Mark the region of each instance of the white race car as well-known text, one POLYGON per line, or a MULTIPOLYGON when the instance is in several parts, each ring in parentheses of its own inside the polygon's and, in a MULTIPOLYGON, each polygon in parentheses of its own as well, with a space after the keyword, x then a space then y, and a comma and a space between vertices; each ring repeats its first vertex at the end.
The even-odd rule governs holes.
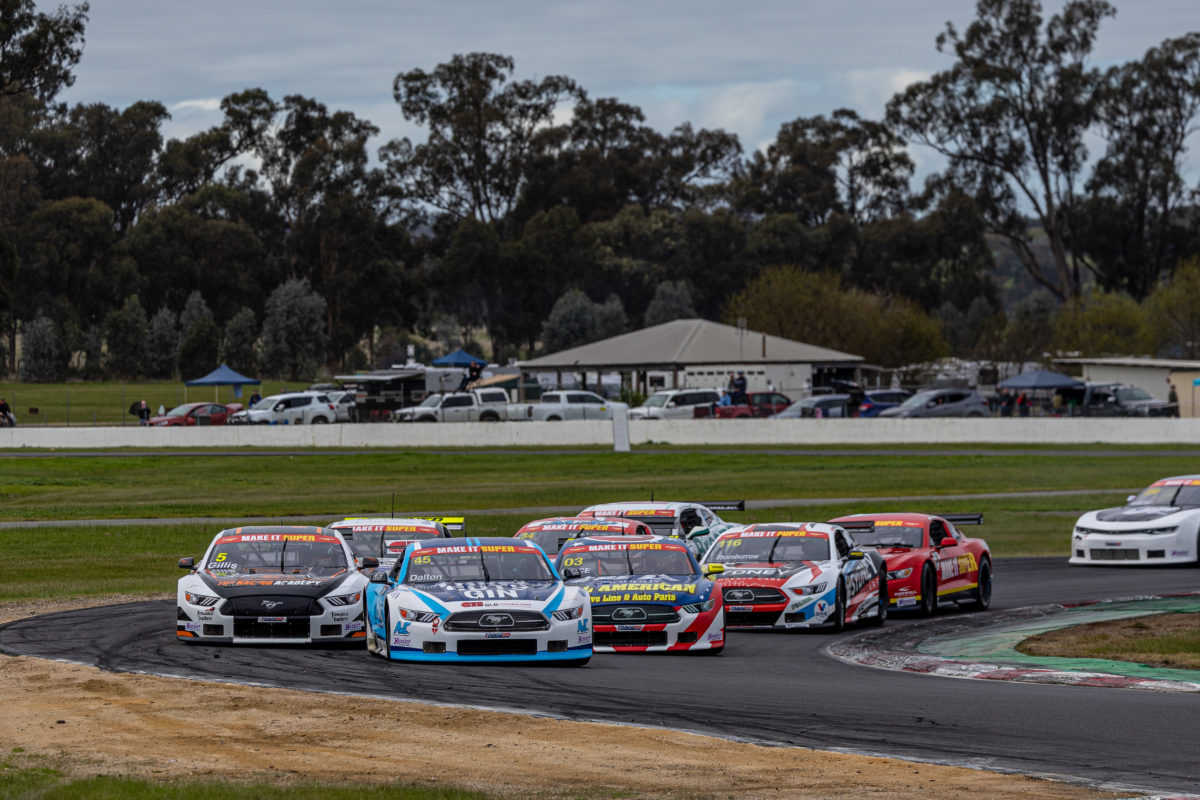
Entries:
MULTIPOLYGON (((225 530, 217 534, 198 564, 192 557, 181 558, 178 566, 191 571, 177 582, 177 639, 188 642, 292 643, 361 641, 366 637, 362 597, 368 578, 356 569, 354 555, 340 534, 326 528, 290 526, 255 526, 225 530)), ((379 562, 366 558, 363 566, 373 568, 379 562)))
MULTIPOLYGON (((592 614, 588 595, 585 589, 567 585, 539 547, 511 538, 432 539, 411 542, 391 570, 372 572, 365 602, 368 622, 368 650, 393 660, 452 662, 554 661, 575 665, 585 665, 593 654, 592 614)), ((567 570, 563 575, 579 578, 579 570, 567 570)))
POLYGON ((446 539, 456 534, 461 535, 465 528, 464 517, 403 517, 349 518, 330 523, 328 527, 339 532, 345 539, 355 554, 357 563, 361 565, 362 559, 372 557, 378 560, 380 568, 390 569, 402 554, 409 542, 430 539, 446 539))
POLYGON ((1127 506, 1103 509, 1086 513, 1077 520, 1072 535, 1071 564, 1120 564, 1147 565, 1193 563, 1200 561, 1198 534, 1200 527, 1200 474, 1159 479, 1137 495, 1130 497, 1127 506))

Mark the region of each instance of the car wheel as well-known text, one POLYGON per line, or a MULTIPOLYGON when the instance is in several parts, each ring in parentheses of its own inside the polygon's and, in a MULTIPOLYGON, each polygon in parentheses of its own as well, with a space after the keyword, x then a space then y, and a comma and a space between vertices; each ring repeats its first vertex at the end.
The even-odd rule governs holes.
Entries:
POLYGON ((313 418, 310 424, 329 424, 329 419, 323 416, 318 416, 313 418))
POLYGON ((387 659, 391 660, 390 649, 390 642, 392 626, 390 624, 390 610, 386 598, 384 600, 384 639, 382 643, 382 655, 387 659))
POLYGON ((968 417, 975 418, 981 418, 985 415, 981 412, 972 412, 967 414, 968 417))
POLYGON ((498 415, 494 413, 485 413, 480 416, 479 420, 483 422, 496 422, 500 421, 498 415))
POLYGON ((830 630, 834 633, 841 633, 845 628, 846 604, 844 583, 839 579, 837 586, 836 593, 834 620, 833 624, 830 630))
POLYGON ((561 418, 557 416, 549 416, 551 417, 547 417, 546 421, 549 422, 554 422, 561 421, 561 418))
POLYGON ((416 422, 436 422, 435 418, 430 416, 424 416, 417 418, 416 422))
POLYGON ((921 591, 921 605, 919 610, 921 616, 931 616, 937 609, 938 602, 937 593, 937 580, 932 566, 927 564, 922 572, 921 591))
POLYGON ((977 588, 969 605, 972 610, 981 611, 986 610, 990 605, 992 590, 992 582, 990 562, 986 560, 982 560, 979 567, 978 573, 977 588))
POLYGON ((880 579, 880 584, 877 614, 868 620, 868 624, 875 627, 882 626, 886 621, 889 608, 889 597, 886 574, 881 572, 880 579))

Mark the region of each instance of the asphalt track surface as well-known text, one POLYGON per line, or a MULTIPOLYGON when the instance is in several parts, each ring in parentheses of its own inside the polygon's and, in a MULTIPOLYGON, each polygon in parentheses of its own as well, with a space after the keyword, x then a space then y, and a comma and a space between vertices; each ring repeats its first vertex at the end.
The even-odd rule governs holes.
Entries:
MULTIPOLYGON (((879 670, 840 662, 820 652, 835 637, 821 632, 732 632, 725 653, 719 656, 598 655, 583 669, 555 667, 427 665, 389 663, 362 650, 338 648, 196 646, 175 642, 173 601, 160 601, 52 614, 0 626, 0 652, 65 659, 107 669, 543 713, 566 718, 659 726, 764 742, 878 754, 1050 776, 1151 793, 1200 793, 1200 695, 1103 688, 976 681, 879 670)), ((1191 591, 1200 583, 1200 568, 1069 567, 1062 558, 1000 560, 995 566, 994 611, 1040 604, 1191 591)), ((887 625, 912 624, 893 614, 887 625)), ((966 614, 952 607, 940 615, 966 614)))

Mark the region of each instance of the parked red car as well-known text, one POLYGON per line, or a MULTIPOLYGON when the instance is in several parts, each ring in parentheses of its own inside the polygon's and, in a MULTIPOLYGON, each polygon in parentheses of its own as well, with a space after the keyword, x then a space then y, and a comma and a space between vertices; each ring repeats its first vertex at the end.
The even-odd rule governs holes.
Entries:
POLYGON ((696 406, 693 411, 694 418, 742 419, 747 418, 763 418, 779 412, 785 409, 791 404, 791 400, 786 396, 777 392, 764 391, 748 393, 749 403, 725 406, 717 405, 704 405, 696 406))
POLYGON ((992 589, 992 568, 990 550, 985 540, 962 536, 955 526, 982 523, 982 513, 971 513, 935 515, 915 513, 850 514, 830 521, 848 531, 860 547, 874 549, 885 559, 891 606, 897 610, 914 610, 925 616, 934 613, 941 602, 955 602, 977 610, 985 610, 990 604, 992 589))
POLYGON ((152 417, 149 421, 150 426, 185 426, 208 425, 222 425, 226 424, 230 415, 242 409, 242 404, 227 404, 199 402, 183 404, 173 408, 164 415, 152 417))

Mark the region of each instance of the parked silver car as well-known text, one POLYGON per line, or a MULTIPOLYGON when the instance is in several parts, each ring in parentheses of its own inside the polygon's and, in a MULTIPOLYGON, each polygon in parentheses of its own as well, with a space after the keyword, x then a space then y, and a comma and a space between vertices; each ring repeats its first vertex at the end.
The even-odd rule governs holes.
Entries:
POLYGON ((984 417, 990 415, 990 407, 986 398, 978 392, 970 389, 932 389, 917 393, 898 406, 880 411, 879 418, 972 417, 984 417))
POLYGON ((702 388, 700 389, 679 389, 656 392, 647 398, 643 405, 629 409, 629 419, 669 419, 674 418, 693 419, 695 406, 715 404, 720 398, 719 390, 712 388, 702 388))

